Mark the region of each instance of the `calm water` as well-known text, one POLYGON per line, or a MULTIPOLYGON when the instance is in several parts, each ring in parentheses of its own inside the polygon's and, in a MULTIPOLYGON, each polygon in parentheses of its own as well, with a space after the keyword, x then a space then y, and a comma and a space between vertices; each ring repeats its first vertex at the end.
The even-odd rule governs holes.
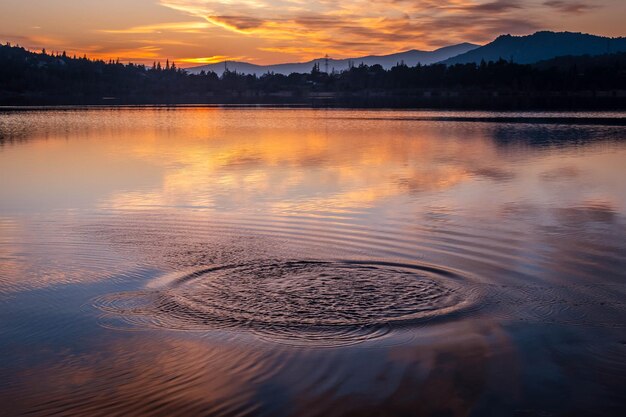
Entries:
POLYGON ((238 108, 130 108, 0 111, 0 415, 135 415, 396 416, 400 415, 477 416, 625 415, 626 409, 626 123, 625 113, 522 114, 238 108))

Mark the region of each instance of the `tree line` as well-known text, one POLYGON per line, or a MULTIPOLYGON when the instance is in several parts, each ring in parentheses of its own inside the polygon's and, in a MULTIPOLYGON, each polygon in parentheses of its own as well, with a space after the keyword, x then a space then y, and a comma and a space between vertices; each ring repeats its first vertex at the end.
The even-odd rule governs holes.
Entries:
POLYGON ((151 103, 184 102, 201 102, 232 97, 278 97, 295 99, 319 95, 323 93, 340 96, 382 96, 443 95, 454 97, 475 95, 498 96, 515 95, 522 96, 586 93, 593 96, 598 92, 619 97, 626 89, 626 54, 574 57, 561 57, 531 65, 518 64, 504 60, 446 66, 442 64, 408 66, 401 62, 388 70, 379 65, 355 65, 346 71, 326 73, 315 65, 309 73, 295 73, 288 75, 270 73, 258 76, 226 71, 221 75, 211 72, 191 74, 168 61, 163 65, 157 62, 150 66, 115 61, 93 60, 86 57, 71 57, 64 53, 32 52, 18 46, 0 44, 0 103, 11 104, 50 102, 66 104, 122 100, 151 103))

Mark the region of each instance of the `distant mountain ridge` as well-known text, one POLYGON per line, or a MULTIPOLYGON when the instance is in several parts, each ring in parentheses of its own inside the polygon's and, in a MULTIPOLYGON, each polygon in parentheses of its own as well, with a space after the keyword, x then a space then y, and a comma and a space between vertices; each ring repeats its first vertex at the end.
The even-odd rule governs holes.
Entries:
POLYGON ((231 61, 189 68, 185 71, 198 75, 201 71, 214 72, 220 75, 227 69, 238 73, 260 75, 271 73, 288 75, 292 73, 309 73, 316 63, 323 72, 328 61, 328 72, 348 70, 350 66, 364 64, 370 66, 378 64, 387 69, 401 63, 411 66, 419 64, 426 65, 441 63, 448 65, 494 61, 501 59, 521 64, 531 64, 563 56, 577 56, 588 55, 592 56, 622 52, 626 52, 626 37, 613 38, 581 33, 541 31, 533 34, 524 36, 502 35, 486 45, 481 46, 469 43, 463 43, 442 48, 432 51, 411 50, 399 53, 378 56, 374 55, 344 59, 327 59, 321 58, 305 62, 268 65, 258 65, 245 62, 231 61))
POLYGON ((470 63, 479 63, 483 60, 487 62, 500 60, 500 58, 520 64, 531 64, 561 56, 600 55, 621 52, 626 52, 626 37, 612 38, 580 33, 542 31, 531 35, 523 36, 502 35, 490 43, 459 55, 442 61, 443 63, 448 65, 470 63))
MULTIPOLYGON (((328 72, 337 72, 349 69, 350 65, 358 65, 362 63, 369 66, 379 64, 384 68, 388 69, 402 62, 409 66, 414 66, 418 64, 428 65, 468 52, 480 46, 469 43, 463 43, 437 49, 433 51, 412 50, 404 52, 379 56, 373 55, 361 57, 344 59, 328 59, 328 72)), ((186 71, 195 75, 203 71, 212 71, 221 76, 225 69, 245 74, 254 74, 258 76, 269 72, 277 74, 309 73, 315 64, 319 64, 320 70, 325 71, 326 60, 322 58, 313 60, 300 63, 290 63, 271 65, 257 65, 244 62, 230 61, 189 68, 186 71)))

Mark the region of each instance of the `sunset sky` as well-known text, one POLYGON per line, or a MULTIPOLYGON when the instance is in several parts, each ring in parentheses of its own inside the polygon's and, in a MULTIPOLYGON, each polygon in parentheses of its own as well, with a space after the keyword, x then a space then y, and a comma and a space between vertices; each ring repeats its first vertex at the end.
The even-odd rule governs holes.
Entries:
POLYGON ((228 60, 243 60, 260 64, 302 61, 328 54, 335 58, 351 57, 369 54, 385 54, 412 49, 429 50, 460 42, 486 43, 502 33, 527 34, 540 30, 575 31, 610 36, 623 36, 626 1, 619 0, 377 0, 81 0, 0 0, 0 41, 15 43, 34 50, 43 49, 99 58, 148 63, 157 60, 171 59, 183 67, 228 60))

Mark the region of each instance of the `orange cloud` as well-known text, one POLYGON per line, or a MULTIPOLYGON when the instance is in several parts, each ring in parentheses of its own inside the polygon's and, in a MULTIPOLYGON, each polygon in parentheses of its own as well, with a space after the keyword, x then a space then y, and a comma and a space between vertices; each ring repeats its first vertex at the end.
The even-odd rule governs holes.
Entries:
POLYGON ((201 65, 206 64, 211 64, 228 61, 234 61, 245 60, 247 57, 239 56, 236 57, 224 55, 213 55, 215 56, 192 58, 182 58, 178 59, 178 62, 184 63, 201 65))
POLYGON ((103 30, 99 32, 115 34, 143 34, 160 33, 170 31, 188 33, 197 33, 204 29, 208 28, 211 25, 207 22, 198 21, 188 22, 166 23, 150 25, 137 26, 125 29, 103 30))
POLYGON ((296 55, 300 58, 316 57, 331 52, 337 57, 380 52, 390 52, 414 48, 428 49, 459 42, 484 42, 503 32, 524 33, 540 28, 524 3, 517 0, 498 0, 490 2, 467 0, 432 1, 384 0, 373 2, 366 0, 350 0, 344 1, 314 0, 306 2, 299 0, 160 0, 163 6, 200 18, 213 25, 230 32, 263 40, 258 50, 296 55))
POLYGON ((0 15, 0 41, 18 42, 29 48, 64 51, 106 59, 119 57, 123 61, 146 62, 169 59, 192 64, 212 61, 213 57, 255 57, 254 61, 262 64, 305 60, 329 54, 334 58, 354 57, 371 54, 383 54, 415 49, 429 50, 461 42, 486 43, 503 33, 526 34, 542 29, 581 31, 613 36, 624 35, 622 17, 626 11, 626 3, 622 0, 595 0, 589 3, 578 0, 288 0, 135 0, 124 6, 100 3, 97 7, 81 8, 71 2, 64 0, 63 13, 45 3, 39 8, 8 7, 0 15))

